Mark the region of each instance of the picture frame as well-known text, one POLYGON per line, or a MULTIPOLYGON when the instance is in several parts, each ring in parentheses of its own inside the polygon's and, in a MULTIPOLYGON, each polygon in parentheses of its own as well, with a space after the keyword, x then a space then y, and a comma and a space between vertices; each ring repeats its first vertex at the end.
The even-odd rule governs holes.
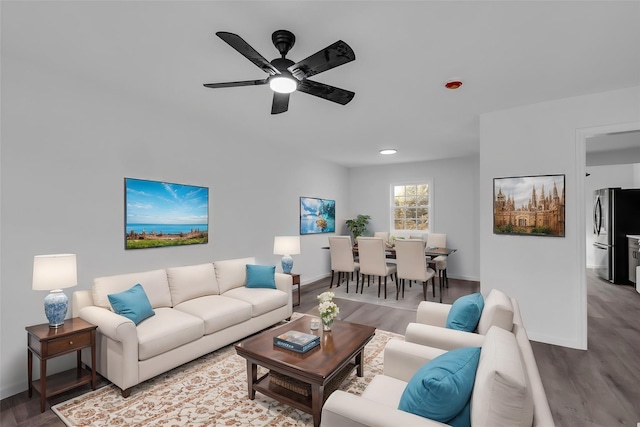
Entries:
POLYGON ((205 187, 132 178, 124 178, 125 206, 125 249, 141 249, 172 246, 178 246, 208 243, 209 189, 205 187))
POLYGON ((565 237, 565 174, 557 175, 541 175, 494 178, 493 183, 493 234, 510 235, 556 237, 565 237))
POLYGON ((335 200, 310 197, 300 197, 300 235, 314 234, 335 233, 335 200))

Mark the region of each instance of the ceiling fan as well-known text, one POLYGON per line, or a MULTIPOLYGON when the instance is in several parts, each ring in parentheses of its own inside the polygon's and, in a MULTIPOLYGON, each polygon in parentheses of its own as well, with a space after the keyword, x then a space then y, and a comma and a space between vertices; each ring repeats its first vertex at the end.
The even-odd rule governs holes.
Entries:
POLYGON ((296 63, 285 57, 296 41, 294 34, 286 30, 277 30, 272 35, 272 42, 282 56, 269 62, 237 34, 226 32, 217 32, 216 35, 269 75, 266 79, 219 83, 208 83, 203 86, 210 88, 220 88, 269 84, 274 93, 271 114, 278 114, 288 111, 289 95, 296 90, 344 105, 350 102, 354 96, 354 92, 310 80, 307 78, 344 64, 355 60, 355 54, 349 45, 341 40, 296 63))

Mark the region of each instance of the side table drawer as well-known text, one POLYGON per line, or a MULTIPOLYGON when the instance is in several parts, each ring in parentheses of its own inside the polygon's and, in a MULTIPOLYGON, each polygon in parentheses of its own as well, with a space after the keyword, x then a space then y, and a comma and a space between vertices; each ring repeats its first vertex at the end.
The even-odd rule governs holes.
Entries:
POLYGON ((70 337, 68 337, 52 340, 49 342, 48 349, 49 356, 53 356, 59 354, 66 353, 73 350, 80 349, 90 346, 91 340, 91 332, 85 332, 87 333, 76 334, 70 337))

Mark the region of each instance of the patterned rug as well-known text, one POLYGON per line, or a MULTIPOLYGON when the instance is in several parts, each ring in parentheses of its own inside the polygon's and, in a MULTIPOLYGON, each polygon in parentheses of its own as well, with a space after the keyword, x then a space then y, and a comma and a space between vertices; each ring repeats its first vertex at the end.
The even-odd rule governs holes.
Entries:
MULTIPOLYGON (((246 360, 236 355, 234 347, 230 345, 135 386, 129 398, 122 398, 119 387, 110 385, 56 405, 51 408, 67 426, 129 426, 133 427, 158 426, 309 426, 313 425, 311 415, 277 402, 257 392, 255 400, 248 399, 247 388, 246 360)), ((364 377, 357 377, 354 372, 341 384, 340 389, 359 395, 375 375, 383 372, 383 350, 389 338, 404 338, 394 333, 378 330, 373 339, 366 345, 364 353, 365 364, 364 377)), ((263 368, 259 367, 258 376, 266 372, 263 368)))

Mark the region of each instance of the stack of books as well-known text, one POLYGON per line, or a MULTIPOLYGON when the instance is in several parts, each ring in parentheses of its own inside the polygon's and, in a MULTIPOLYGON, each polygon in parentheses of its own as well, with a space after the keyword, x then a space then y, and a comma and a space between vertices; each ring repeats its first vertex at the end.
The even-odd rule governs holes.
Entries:
POLYGON ((300 353, 304 353, 320 344, 320 337, 318 336, 293 330, 277 336, 273 339, 276 346, 300 353))

